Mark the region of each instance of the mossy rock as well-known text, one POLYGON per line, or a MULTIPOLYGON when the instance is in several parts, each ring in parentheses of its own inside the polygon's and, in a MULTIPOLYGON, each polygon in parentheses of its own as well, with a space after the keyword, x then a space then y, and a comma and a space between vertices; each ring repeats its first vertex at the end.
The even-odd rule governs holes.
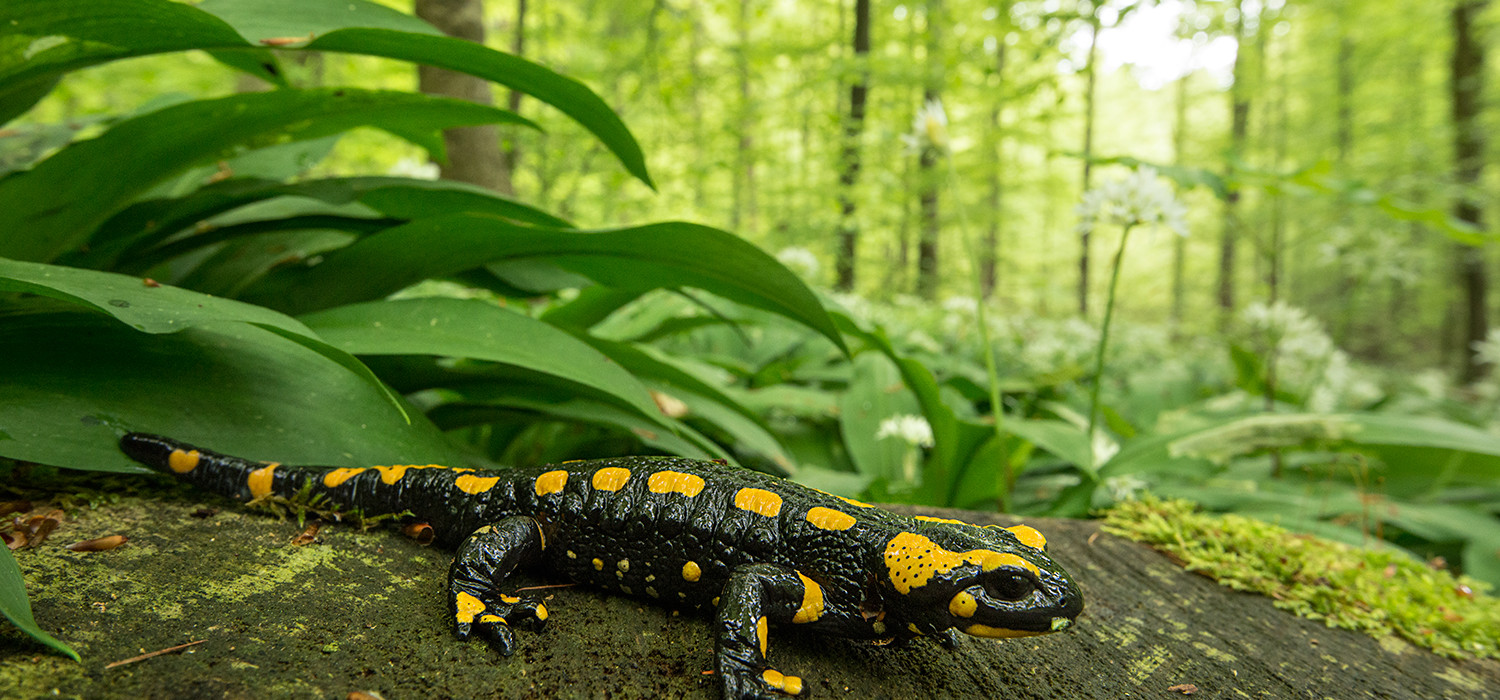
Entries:
MULTIPOLYGON (((432 697, 711 698, 719 692, 712 670, 713 643, 706 618, 584 588, 554 588, 547 630, 520 634, 515 656, 501 659, 482 641, 459 642, 451 635, 441 594, 450 553, 417 544, 391 531, 327 525, 312 544, 293 546, 299 525, 205 499, 218 513, 194 518, 203 502, 122 497, 105 506, 75 512, 44 546, 16 552, 40 624, 83 654, 81 665, 50 652, 12 628, 0 630, 0 697, 161 698, 344 697, 355 691, 375 692, 389 700, 432 697), (113 551, 75 554, 62 545, 106 534, 126 534, 131 542, 113 551), (189 649, 110 668, 109 663, 200 639, 189 649)), ((1233 592, 1183 570, 1145 546, 1102 533, 1090 522, 1030 521, 1048 535, 1054 557, 1072 572, 1086 593, 1087 607, 1075 628, 1061 634, 1005 641, 964 638, 953 652, 921 639, 898 649, 790 630, 773 631, 771 657, 777 668, 803 677, 814 698, 1074 698, 1173 697, 1191 684, 1199 697, 1500 698, 1500 662, 1448 660, 1394 639, 1376 639, 1291 616, 1263 597, 1233 592)), ((1011 524, 994 515, 924 509, 911 512, 1011 524)))

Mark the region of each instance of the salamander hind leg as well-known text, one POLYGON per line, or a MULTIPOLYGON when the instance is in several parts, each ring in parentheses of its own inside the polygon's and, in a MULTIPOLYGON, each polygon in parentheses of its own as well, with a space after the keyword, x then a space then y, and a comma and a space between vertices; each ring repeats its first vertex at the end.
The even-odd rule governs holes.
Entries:
POLYGON ((723 697, 727 700, 784 700, 788 696, 806 697, 802 680, 770 668, 765 659, 769 623, 783 624, 802 621, 809 590, 818 588, 790 568, 771 564, 749 564, 735 568, 724 588, 718 606, 717 669, 723 683, 723 697))
POLYGON ((524 626, 540 630, 549 615, 539 596, 517 596, 504 594, 499 588, 512 572, 539 560, 545 544, 537 522, 530 517, 511 517, 479 529, 463 542, 450 569, 448 580, 448 602, 458 638, 466 640, 475 628, 505 657, 514 652, 513 626, 524 626))

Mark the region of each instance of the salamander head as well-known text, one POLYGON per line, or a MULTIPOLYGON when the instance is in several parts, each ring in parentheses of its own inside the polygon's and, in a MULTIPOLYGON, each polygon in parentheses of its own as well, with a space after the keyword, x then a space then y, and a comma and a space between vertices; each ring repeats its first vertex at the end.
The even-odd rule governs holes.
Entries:
POLYGON ((1069 627, 1084 607, 1081 592, 1066 572, 1045 554, 1045 540, 1036 530, 1022 525, 1013 528, 981 527, 950 521, 901 532, 889 539, 883 551, 887 610, 912 634, 928 634, 950 628, 981 637, 1021 637, 1057 631, 1069 627))

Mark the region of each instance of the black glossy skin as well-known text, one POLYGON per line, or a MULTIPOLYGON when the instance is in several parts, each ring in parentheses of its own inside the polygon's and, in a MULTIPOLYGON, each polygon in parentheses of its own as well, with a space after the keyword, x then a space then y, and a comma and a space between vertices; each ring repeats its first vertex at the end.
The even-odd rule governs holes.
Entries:
POLYGON ((770 698, 805 694, 800 679, 770 669, 764 658, 767 625, 795 625, 846 637, 899 641, 927 635, 951 647, 956 629, 984 636, 1024 636, 1066 628, 1082 609, 1082 595, 1067 574, 1046 556, 1040 535, 1025 527, 1006 529, 906 517, 759 473, 709 462, 671 458, 628 458, 499 471, 423 467, 351 469, 275 466, 217 454, 154 435, 128 434, 121 439, 122 451, 147 465, 168 470, 214 492, 244 499, 267 495, 289 497, 309 484, 336 506, 373 515, 407 511, 434 528, 438 543, 459 548, 449 579, 449 605, 460 638, 477 629, 506 656, 514 649, 513 625, 541 626, 548 614, 537 597, 503 595, 504 577, 518 568, 540 565, 565 577, 681 608, 717 607, 717 666, 726 698, 770 698))

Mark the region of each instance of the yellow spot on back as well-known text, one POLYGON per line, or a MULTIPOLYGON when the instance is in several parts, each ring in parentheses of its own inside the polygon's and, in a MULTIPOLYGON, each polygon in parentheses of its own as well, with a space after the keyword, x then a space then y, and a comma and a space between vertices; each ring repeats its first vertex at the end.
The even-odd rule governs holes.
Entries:
POLYGON ((872 505, 861 501, 841 496, 834 496, 851 505, 867 508, 872 508, 872 505))
POLYGON ((472 623, 476 615, 485 610, 485 604, 478 598, 466 592, 461 591, 455 596, 456 606, 456 621, 465 624, 472 623))
POLYGON ((1005 528, 1005 529, 1014 534, 1022 544, 1035 549, 1044 549, 1046 545, 1046 539, 1040 532, 1033 528, 1025 525, 1019 525, 1005 528))
POLYGON ((1007 565, 1016 566, 1030 571, 1035 575, 1041 574, 1035 565, 1017 555, 989 550, 973 550, 961 553, 950 552, 926 537, 915 533, 903 532, 892 538, 884 550, 884 560, 888 570, 888 575, 898 592, 905 594, 926 584, 935 575, 944 574, 966 563, 978 564, 985 572, 1007 565))
POLYGON ((629 479, 631 475, 629 469, 618 467, 604 467, 595 472, 592 478, 592 484, 595 489, 607 491, 618 491, 629 479))
POLYGON ((264 467, 250 472, 247 476, 247 485, 253 498, 262 498, 271 492, 275 469, 280 463, 271 463, 264 467))
POLYGON ((855 524, 855 519, 852 515, 833 509, 819 506, 810 509, 805 517, 806 521, 815 527, 826 530, 838 531, 847 530, 855 524))
POLYGON ((563 489, 566 484, 569 475, 566 470, 555 470, 544 473, 537 477, 535 484, 535 491, 537 496, 544 496, 559 492, 563 489))
POLYGON ((594 558, 592 561, 594 568, 599 571, 602 571, 604 563, 601 558, 594 558))
POLYGON ((651 492, 661 494, 675 492, 690 498, 697 495, 703 490, 706 481, 700 476, 668 470, 652 473, 648 479, 648 488, 651 492))
POLYGON ((972 524, 960 520, 921 515, 916 515, 915 519, 920 521, 951 524, 964 525, 973 527, 972 524))
POLYGON ((500 477, 481 477, 470 474, 461 474, 455 481, 455 486, 460 490, 470 494, 476 494, 488 490, 498 483, 500 477))
POLYGON ((699 580, 701 576, 701 568, 695 561, 687 561, 682 568, 682 575, 684 579, 690 582, 695 582, 699 580))
POLYGON ((803 689, 803 684, 800 677, 785 675, 775 669, 766 669, 762 675, 763 680, 771 687, 791 695, 799 695, 803 689))
POLYGON ((168 455, 168 467, 174 472, 180 474, 191 471, 198 466, 200 458, 200 454, 198 450, 184 451, 179 449, 175 449, 168 455))
POLYGON ((798 575, 804 587, 804 593, 802 601, 792 620, 793 623, 803 623, 815 621, 820 617, 824 609, 824 596, 820 586, 798 571, 798 575))
POLYGON ((339 468, 326 473, 323 480, 325 487, 331 488, 339 486, 349 479, 365 471, 367 468, 339 468))
POLYGON ((977 601, 974 596, 966 591, 959 591, 951 600, 949 606, 949 610, 952 615, 956 617, 972 617, 978 609, 977 601))
POLYGON ((393 466, 377 466, 373 468, 379 473, 381 481, 388 485, 392 485, 404 477, 407 470, 413 468, 411 465, 395 465, 393 466))
POLYGON ((766 654, 768 646, 768 622, 766 617, 762 616, 756 621, 756 633, 760 651, 763 657, 766 654))
POLYGON ((499 623, 506 624, 506 621, 502 617, 491 614, 486 614, 479 617, 479 622, 484 623, 499 623))
POLYGON ((549 614, 544 605, 539 603, 534 614, 538 621, 543 621, 547 620, 549 614))
POLYGON ((500 598, 502 602, 510 604, 515 604, 521 602, 521 600, 519 597, 501 594, 500 598))
POLYGON ((774 517, 778 515, 782 504, 782 497, 769 491, 753 488, 741 488, 734 497, 734 505, 738 508, 759 514, 766 517, 774 517))

